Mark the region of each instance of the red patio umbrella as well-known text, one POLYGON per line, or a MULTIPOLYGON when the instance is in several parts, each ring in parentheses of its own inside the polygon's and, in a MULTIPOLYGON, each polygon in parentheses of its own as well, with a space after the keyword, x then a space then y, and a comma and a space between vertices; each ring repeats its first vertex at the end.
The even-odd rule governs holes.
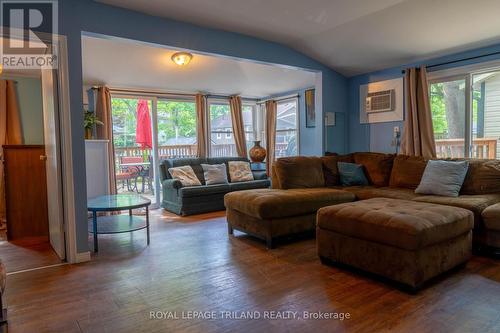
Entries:
POLYGON ((147 100, 138 100, 137 113, 136 136, 136 143, 140 145, 143 148, 152 148, 152 136, 151 121, 149 109, 147 100))

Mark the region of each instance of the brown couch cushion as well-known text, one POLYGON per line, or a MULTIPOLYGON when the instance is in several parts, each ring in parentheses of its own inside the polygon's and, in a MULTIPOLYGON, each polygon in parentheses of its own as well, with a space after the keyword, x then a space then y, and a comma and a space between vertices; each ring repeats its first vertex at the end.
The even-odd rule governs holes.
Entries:
POLYGON ((376 186, 388 186, 394 159, 395 155, 393 154, 374 153, 370 152, 363 153, 354 153, 354 160, 356 164, 361 164, 365 167, 366 175, 370 183, 376 186))
POLYGON ((469 162, 469 169, 461 190, 461 194, 483 194, 496 193, 500 192, 500 160, 475 160, 471 159, 469 162))
POLYGON ((350 192, 355 194, 358 200, 363 200, 380 197, 381 198, 392 198, 397 199, 410 200, 414 198, 421 196, 413 192, 415 191, 411 189, 401 188, 385 187, 363 186, 351 186, 349 187, 342 187, 343 190, 350 192))
POLYGON ((271 188, 276 189, 280 189, 280 185, 279 180, 277 176, 275 165, 272 165, 271 170, 271 188))
POLYGON ((229 193, 225 195, 224 200, 226 208, 236 210, 245 214, 261 219, 283 218, 285 217, 315 213, 319 208, 340 203, 353 201, 355 198, 354 194, 339 190, 328 188, 316 188, 312 189, 293 189, 287 190, 265 189, 247 190, 229 193))
POLYGON ((474 213, 474 218, 475 228, 482 227, 482 219, 481 215, 483 211, 489 206, 494 204, 500 202, 500 193, 498 194, 470 195, 462 195, 458 197, 428 196, 423 196, 417 197, 413 199, 414 201, 432 203, 463 208, 470 210, 474 213))
POLYGON ((340 184, 339 175, 337 164, 339 162, 354 163, 354 159, 352 153, 347 155, 331 155, 320 157, 322 162, 323 171, 325 183, 325 186, 335 186, 340 184))
POLYGON ((276 161, 274 165, 277 178, 280 185, 279 188, 283 189, 306 188, 313 188, 324 187, 324 181, 322 161, 319 157, 312 157, 299 156, 295 157, 291 157, 281 158, 276 161))
POLYGON ((317 219, 319 228, 330 230, 340 234, 356 238, 384 244, 408 250, 415 250, 452 239, 470 231, 473 226, 473 217, 470 211, 447 206, 403 200, 380 198, 341 204, 323 208, 318 211, 317 219))
POLYGON ((487 207, 482 213, 482 216, 486 229, 491 230, 500 231, 500 203, 487 207))
POLYGON ((427 164, 427 160, 425 158, 421 157, 403 155, 399 155, 395 157, 391 174, 389 186, 394 187, 407 188, 412 189, 416 189, 420 183, 423 174, 427 164))

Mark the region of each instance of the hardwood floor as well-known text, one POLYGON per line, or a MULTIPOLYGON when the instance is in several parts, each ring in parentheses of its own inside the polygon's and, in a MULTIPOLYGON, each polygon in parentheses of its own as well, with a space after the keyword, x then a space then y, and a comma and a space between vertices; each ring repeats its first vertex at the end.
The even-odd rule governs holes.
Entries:
POLYGON ((52 248, 49 242, 36 239, 32 240, 8 242, 6 239, 0 239, 0 258, 4 264, 8 273, 14 272, 61 263, 61 261, 52 248))
POLYGON ((449 274, 416 295, 410 295, 381 282, 344 270, 322 265, 316 255, 315 241, 311 239, 280 245, 275 250, 267 250, 264 243, 236 232, 236 237, 228 237, 223 212, 184 218, 156 212, 152 217, 151 246, 146 246, 145 232, 100 237, 100 250, 89 263, 62 266, 8 276, 6 299, 9 310, 9 332, 305 332, 500 332, 500 261, 482 257, 473 257, 465 269, 449 274), (285 319, 275 320, 220 319, 219 311, 260 311, 262 317, 265 311, 329 312, 350 313, 350 319, 340 320, 285 319), (176 312, 181 317, 183 311, 218 311, 216 320, 150 319, 150 311, 176 312))

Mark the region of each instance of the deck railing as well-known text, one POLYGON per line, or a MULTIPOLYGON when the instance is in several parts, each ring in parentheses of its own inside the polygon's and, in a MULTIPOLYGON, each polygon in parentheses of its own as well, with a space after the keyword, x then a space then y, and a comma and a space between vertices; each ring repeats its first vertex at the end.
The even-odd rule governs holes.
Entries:
MULTIPOLYGON (((165 145, 158 147, 160 160, 168 158, 191 157, 196 157, 197 153, 197 145, 165 145)), ((115 155, 118 164, 120 157, 139 156, 144 157, 147 161, 152 154, 151 149, 144 149, 140 147, 115 147, 115 155)), ((215 157, 236 156, 237 154, 235 144, 217 144, 211 146, 211 156, 215 157)), ((276 158, 284 156, 287 148, 289 144, 281 143, 276 145, 276 158)))
MULTIPOLYGON (((438 158, 464 158, 464 151, 465 143, 464 139, 442 139, 440 140, 436 140, 436 152, 438 158)), ((472 157, 480 159, 497 159, 497 146, 498 138, 478 138, 473 140, 472 149, 472 157)))

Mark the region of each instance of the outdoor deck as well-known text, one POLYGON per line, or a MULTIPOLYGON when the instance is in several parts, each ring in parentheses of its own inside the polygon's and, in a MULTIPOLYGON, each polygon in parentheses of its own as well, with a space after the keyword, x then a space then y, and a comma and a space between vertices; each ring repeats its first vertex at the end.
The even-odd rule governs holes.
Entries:
MULTIPOLYGON (((440 140, 436 140, 436 150, 438 158, 464 158, 464 151, 465 143, 464 139, 444 139, 440 140)), ((472 157, 479 159, 497 159, 497 150, 498 138, 479 138, 473 140, 472 149, 472 157)))

